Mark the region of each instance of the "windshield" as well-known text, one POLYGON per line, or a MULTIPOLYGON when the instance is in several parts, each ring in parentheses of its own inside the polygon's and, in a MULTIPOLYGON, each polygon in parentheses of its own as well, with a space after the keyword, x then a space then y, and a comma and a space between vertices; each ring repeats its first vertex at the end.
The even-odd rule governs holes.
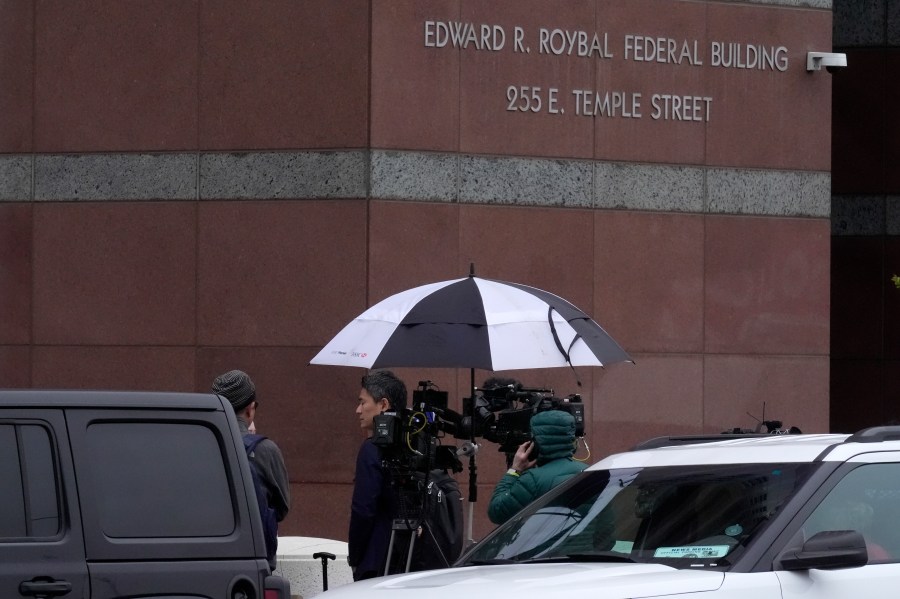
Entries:
POLYGON ((629 561, 666 564, 676 567, 708 567, 727 568, 788 500, 813 469, 811 464, 742 464, 736 465, 655 467, 585 472, 536 501, 483 540, 460 561, 460 565, 554 560, 629 561))

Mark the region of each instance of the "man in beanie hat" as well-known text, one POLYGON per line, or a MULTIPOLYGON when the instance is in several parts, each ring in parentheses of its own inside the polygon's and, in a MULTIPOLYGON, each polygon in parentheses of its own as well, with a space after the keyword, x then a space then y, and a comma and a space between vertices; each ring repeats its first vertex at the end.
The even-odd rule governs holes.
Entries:
MULTIPOLYGON (((272 509, 277 522, 283 521, 290 508, 290 486, 287 472, 281 451, 273 441, 264 437, 256 436, 249 447, 245 438, 245 445, 248 449, 248 455, 256 469, 265 491, 268 507, 272 509)), ((217 377, 213 382, 212 391, 228 400, 232 406, 237 417, 238 426, 243 437, 250 435, 249 425, 254 422, 257 406, 255 385, 247 374, 240 370, 232 370, 217 377)), ((274 541, 275 547, 267 547, 271 567, 275 569, 275 551, 277 544, 277 537, 274 541)))
POLYGON ((530 425, 533 440, 521 444, 513 457, 512 466, 495 487, 488 509, 488 516, 493 523, 502 524, 529 503, 575 474, 585 469, 586 464, 574 460, 576 433, 575 418, 564 410, 546 410, 531 416, 530 425), (532 459, 531 454, 533 445, 537 445, 537 459, 532 459))

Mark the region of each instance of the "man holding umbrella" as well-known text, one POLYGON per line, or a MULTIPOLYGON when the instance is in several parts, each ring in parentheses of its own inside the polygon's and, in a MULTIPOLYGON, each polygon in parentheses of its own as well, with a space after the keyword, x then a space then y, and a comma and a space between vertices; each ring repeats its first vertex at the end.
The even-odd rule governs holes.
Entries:
POLYGON ((379 449, 372 441, 374 430, 374 417, 386 411, 399 412, 406 408, 407 394, 405 384, 390 371, 383 370, 371 372, 363 377, 356 410, 361 429, 368 435, 359 450, 356 463, 349 530, 348 559, 355 581, 376 577, 384 574, 393 522, 398 513, 398 501, 391 488, 390 477, 383 471, 379 449))

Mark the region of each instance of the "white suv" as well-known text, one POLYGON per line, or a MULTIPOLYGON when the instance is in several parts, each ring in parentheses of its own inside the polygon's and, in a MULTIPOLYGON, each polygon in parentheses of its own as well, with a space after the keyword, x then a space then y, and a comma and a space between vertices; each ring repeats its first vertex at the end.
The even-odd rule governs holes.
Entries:
POLYGON ((468 551, 453 568, 397 575, 347 585, 328 592, 329 599, 361 599, 382 596, 394 599, 549 599, 605 599, 651 597, 716 597, 760 599, 896 598, 900 584, 900 427, 877 427, 852 435, 729 435, 656 439, 628 452, 609 456, 527 507, 468 551))

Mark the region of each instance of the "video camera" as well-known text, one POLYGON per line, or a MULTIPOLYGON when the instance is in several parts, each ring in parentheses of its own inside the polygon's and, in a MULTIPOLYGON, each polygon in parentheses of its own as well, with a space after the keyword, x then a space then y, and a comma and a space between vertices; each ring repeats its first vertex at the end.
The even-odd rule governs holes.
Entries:
POLYGON ((455 427, 454 423, 445 419, 456 415, 447 409, 448 393, 435 389, 430 381, 420 381, 420 389, 413 392, 413 407, 404 409, 400 413, 393 411, 385 412, 374 417, 373 443, 380 449, 383 462, 394 475, 402 476, 417 472, 426 472, 434 469, 463 471, 455 446, 441 445, 442 432, 455 427))
POLYGON ((550 410, 565 410, 574 416, 577 438, 585 435, 585 410, 580 395, 572 394, 562 398, 554 396, 552 389, 522 387, 519 383, 491 384, 475 391, 474 397, 463 398, 463 414, 448 408, 448 393, 437 390, 431 381, 419 381, 419 388, 413 394, 413 407, 400 412, 387 412, 375 417, 373 443, 381 449, 382 460, 393 474, 400 475, 437 469, 459 472, 463 469, 459 456, 466 453, 464 449, 459 450, 453 445, 443 445, 440 440, 448 435, 460 440, 472 441, 479 436, 499 445, 498 450, 511 457, 521 444, 532 439, 530 424, 531 417, 540 412, 550 410))
POLYGON ((537 413, 549 410, 565 410, 575 418, 576 437, 583 437, 585 433, 585 410, 579 394, 571 394, 562 398, 554 396, 553 389, 525 388, 517 383, 492 385, 476 390, 474 398, 465 398, 463 416, 453 434, 458 438, 468 438, 481 437, 499 445, 498 451, 513 455, 521 444, 532 439, 530 424, 531 417, 537 413))

